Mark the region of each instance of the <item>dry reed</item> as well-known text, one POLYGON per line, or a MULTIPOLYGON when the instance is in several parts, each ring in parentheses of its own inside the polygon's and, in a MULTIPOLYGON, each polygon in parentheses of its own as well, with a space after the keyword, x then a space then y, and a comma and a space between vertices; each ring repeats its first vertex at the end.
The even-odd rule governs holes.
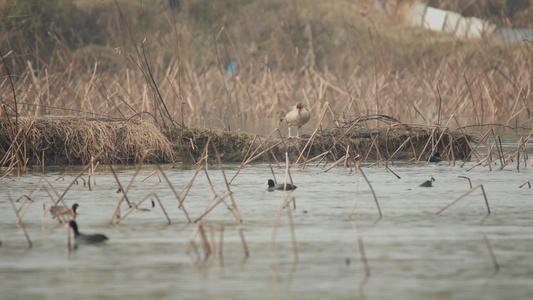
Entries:
POLYGON ((500 268, 500 267, 499 263, 498 263, 492 247, 485 233, 483 233, 483 236, 485 244, 488 250, 490 255, 495 269, 494 274, 495 275, 499 272, 500 268))
MULTIPOLYGON (((133 27, 132 22, 136 17, 118 3, 108 13, 118 14, 123 33, 114 28, 108 31, 124 36, 124 43, 117 45, 116 37, 107 37, 110 42, 99 51, 75 52, 65 40, 57 39, 54 57, 33 57, 27 62, 19 60, 25 52, 6 36, 6 55, 2 55, 2 73, 8 78, 0 82, 3 100, 2 118, 13 116, 11 137, 25 133, 19 129, 19 116, 76 115, 93 118, 130 119, 148 119, 159 127, 183 128, 189 126, 251 131, 255 128, 273 129, 282 113, 281 107, 287 107, 300 100, 312 111, 318 111, 327 103, 333 117, 322 120, 313 118, 308 127, 317 129, 319 124, 333 123, 363 115, 388 115, 407 123, 438 124, 447 118, 468 125, 500 124, 513 128, 532 128, 531 82, 531 44, 503 44, 495 39, 460 41, 453 36, 436 38, 434 34, 405 26, 377 15, 361 17, 357 6, 340 9, 338 5, 325 4, 321 6, 332 18, 316 19, 315 7, 304 5, 296 11, 288 11, 289 19, 301 20, 286 30, 270 32, 286 20, 274 14, 263 27, 266 40, 256 40, 247 32, 255 24, 251 13, 240 22, 222 27, 197 28, 195 22, 180 27, 164 10, 165 18, 156 18, 162 14, 150 6, 148 22, 164 22, 157 27, 161 34, 133 27), (232 57, 237 61, 238 73, 226 77, 222 72, 232 57), (254 50, 238 45, 253 45, 262 44, 254 50), (109 56, 114 68, 105 68, 109 56), (293 39, 305 32, 305 40, 293 39), (139 31, 145 32, 146 36, 136 36, 139 31), (160 51, 149 50, 155 44, 160 51)), ((264 12, 265 1, 256 1, 241 9, 264 12)), ((24 163, 27 158, 37 161, 37 154, 26 157, 19 151, 14 151, 19 162, 24 163)), ((136 156, 120 155, 116 161, 134 161, 136 156)), ((21 38, 21 33, 13 32, 12 38, 21 38)), ((17 143, 14 150, 19 150, 25 145, 17 143)), ((373 137, 374 148, 379 141, 373 137)), ((36 35, 37 41, 46 38, 36 35)), ((86 163, 90 157, 80 158, 86 163)), ((154 160, 163 158, 156 154, 154 160)), ((190 20, 183 16, 182 21, 190 20)))
POLYGON ((56 117, 47 116, 35 118, 20 117, 18 127, 25 133, 12 139, 5 135, 6 124, 2 124, 4 131, 0 130, 0 143, 11 143, 11 145, 24 144, 24 151, 12 147, 0 154, 2 158, 2 164, 9 162, 13 156, 13 152, 24 154, 25 159, 21 159, 26 166, 34 164, 45 164, 41 157, 46 157, 46 164, 86 164, 92 161, 103 151, 106 157, 99 158, 110 163, 139 163, 145 151, 149 153, 145 159, 150 162, 165 161, 171 161, 173 156, 172 148, 167 138, 152 124, 145 122, 138 122, 119 120, 87 118, 79 117, 56 117))
POLYGON ((481 188, 484 198, 488 213, 489 216, 491 212, 490 209, 490 208, 483 184, 478 184, 480 185, 475 186, 452 202, 437 212, 436 215, 440 215, 443 211, 447 209, 474 191, 479 188, 481 188))

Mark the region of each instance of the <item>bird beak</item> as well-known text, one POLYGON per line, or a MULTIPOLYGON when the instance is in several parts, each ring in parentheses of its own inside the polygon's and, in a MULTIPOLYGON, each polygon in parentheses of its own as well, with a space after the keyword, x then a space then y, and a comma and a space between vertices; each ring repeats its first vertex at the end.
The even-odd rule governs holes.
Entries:
POLYGON ((300 115, 300 108, 297 108, 297 115, 300 115))

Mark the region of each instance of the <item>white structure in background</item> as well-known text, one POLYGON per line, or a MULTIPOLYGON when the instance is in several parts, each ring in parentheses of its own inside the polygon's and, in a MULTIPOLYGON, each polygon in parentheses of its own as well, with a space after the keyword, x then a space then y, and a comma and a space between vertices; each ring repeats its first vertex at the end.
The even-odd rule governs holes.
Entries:
POLYGON ((484 20, 474 17, 464 17, 458 13, 451 11, 442 10, 427 6, 426 4, 418 4, 411 9, 410 20, 412 24, 422 26, 434 31, 440 31, 452 34, 460 38, 480 38, 483 34, 491 33, 496 30, 496 26, 484 20))
POLYGON ((502 39, 507 42, 520 42, 526 40, 533 41, 533 28, 500 28, 500 34, 502 39))

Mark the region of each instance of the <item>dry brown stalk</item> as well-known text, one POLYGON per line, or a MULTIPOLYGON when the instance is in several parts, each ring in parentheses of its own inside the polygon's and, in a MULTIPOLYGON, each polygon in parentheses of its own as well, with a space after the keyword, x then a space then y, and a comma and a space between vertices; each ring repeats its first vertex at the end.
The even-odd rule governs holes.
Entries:
MULTIPOLYGON (((68 215, 74 219, 76 215, 75 216, 75 212, 72 209, 65 206, 66 207, 64 211, 59 211, 58 207, 56 202, 53 202, 53 205, 49 206, 51 211, 53 207, 56 207, 56 211, 53 218, 57 218, 59 223, 65 222, 66 223, 68 221, 67 218, 68 215)), ((48 195, 51 200, 54 201, 53 197, 46 186, 41 186, 42 188, 48 195)))
POLYGON ((358 245, 361 256, 363 263, 365 271, 365 275, 366 277, 370 277, 371 276, 371 272, 370 268, 366 254, 363 241, 361 237, 358 237, 358 245))
POLYGON ((154 171, 152 172, 140 181, 141 182, 143 182, 150 177, 155 174, 156 174, 159 180, 159 182, 162 182, 158 171, 154 171))
POLYGON ((382 214, 378 200, 373 188, 370 182, 363 171, 362 170, 358 164, 357 165, 357 170, 358 174, 360 172, 369 186, 373 195, 374 199, 376 203, 379 214, 379 218, 383 217, 382 216, 382 214))
MULTIPOLYGON (((291 207, 287 205, 287 215, 289 219, 289 224, 291 237, 293 249, 294 257, 295 257, 295 261, 298 261, 298 248, 296 238, 295 228, 291 207)), ((288 201, 295 203, 295 198, 293 197, 288 201)))
POLYGON ((458 176, 458 178, 460 178, 467 179, 469 182, 470 188, 474 187, 473 186, 470 178, 465 176, 458 176))
MULTIPOLYGON (((231 179, 229 182, 231 184, 232 182, 237 176, 240 172, 253 146, 255 142, 258 137, 258 135, 256 134, 251 142, 249 147, 248 148, 238 169, 235 174, 231 179)), ((258 149, 257 147, 256 150, 258 149)))
MULTIPOLYGON (((172 185, 169 180, 165 173, 159 164, 156 164, 156 166, 170 188, 175 196, 179 203, 178 209, 179 208, 183 211, 188 223, 192 222, 191 221, 183 203, 184 199, 186 198, 181 199, 172 185)), ((158 197, 156 197, 159 203, 168 219, 168 216, 162 205, 162 203, 160 202, 158 197)), ((170 218, 169 221, 170 223, 170 218)))
POLYGON ((249 250, 246 242, 245 239, 242 228, 239 228, 239 233, 241 240, 241 244, 242 242, 243 249, 245 256, 245 258, 248 258, 249 256, 249 250))
POLYGON ((492 153, 493 145, 490 146, 492 147, 490 147, 487 155, 487 159, 486 161, 489 168, 489 172, 493 171, 492 170, 492 153))
MULTIPOLYGON (((275 181, 275 173, 273 169, 267 154, 265 152, 265 157, 266 159, 272 174, 274 178, 275 181)), ((281 167, 281 166, 273 153, 271 149, 270 152, 277 164, 280 169, 281 167)), ((265 147, 260 137, 258 139, 263 150, 265 147)), ((286 147, 285 143, 283 142, 284 146, 286 147)), ((281 140, 283 141, 283 139, 281 140)), ((278 131, 279 133, 279 130, 278 131)))
POLYGON ((488 213, 489 214, 491 213, 490 208, 486 194, 484 189, 483 184, 478 184, 480 185, 475 186, 455 200, 437 212, 436 215, 440 215, 443 211, 447 209, 474 191, 479 188, 481 188, 485 201, 487 207, 488 213))
POLYGON ((346 156, 344 156, 342 157, 332 164, 328 169, 324 170, 324 172, 327 172, 336 166, 343 161, 347 160, 346 159, 346 156))
POLYGON ((199 226, 199 232, 201 237, 202 243, 202 247, 204 251, 204 254, 206 258, 209 257, 212 251, 211 250, 209 242, 205 233, 204 227, 201 221, 198 222, 199 226))
POLYGON ((274 250, 276 246, 276 239, 277 231, 280 226, 281 220, 281 216, 283 209, 283 208, 285 205, 287 196, 285 194, 281 200, 280 205, 277 216, 274 226, 272 235, 271 240, 270 246, 271 250, 274 250))
POLYGON ((483 237, 485 242, 485 244, 488 250, 495 268, 495 273, 493 274, 497 274, 498 273, 500 268, 499 263, 498 263, 492 247, 485 233, 483 233, 483 237))
MULTIPOLYGON (((422 156, 425 152, 429 144, 433 141, 435 132, 436 132, 437 127, 434 127, 431 132, 430 136, 421 152, 416 161, 417 165, 420 160, 422 156)), ((428 157, 428 161, 429 163, 429 159, 428 157)))
MULTIPOLYGON (((367 123, 367 121, 362 122, 370 133, 370 136, 372 144, 376 151, 376 163, 382 161, 383 161, 380 149, 379 148, 377 140, 378 139, 378 135, 376 135, 372 134, 370 128, 367 123)), ((366 155, 363 161, 367 161, 372 149, 372 147, 371 146, 368 150, 366 155)))
MULTIPOLYGON (((23 229, 23 232, 30 248, 32 248, 32 243, 28 234, 25 227, 24 223, 20 222, 20 224, 16 224, 23 229)), ((18 212, 12 199, 9 193, 8 194, 8 198, 12 206, 18 219, 20 219, 18 212)))
MULTIPOLYGON (((468 144, 471 150, 470 154, 474 154, 478 163, 480 162, 480 161, 477 155, 477 148, 483 143, 484 143, 492 129, 488 131, 487 131, 479 141, 476 146, 472 149, 469 143, 468 144)), ((465 158, 465 160, 461 166, 462 167, 466 164, 467 160, 465 158)))
POLYGON ((386 166, 390 160, 391 162, 394 157, 407 143, 408 142, 410 141, 412 137, 408 137, 396 150, 386 161, 385 164, 386 166))
MULTIPOLYGON (((242 218, 239 211, 236 203, 230 188, 230 186, 224 171, 223 165, 221 161, 220 156, 216 147, 216 146, 212 140, 211 139, 211 144, 215 152, 216 157, 226 185, 227 190, 229 194, 231 201, 232 211, 235 211, 237 221, 240 225, 242 222, 242 218)), ((205 145, 208 145, 209 141, 208 143, 205 145)))
MULTIPOLYGON (((432 148, 431 153, 433 153, 437 152, 437 147, 439 143, 442 139, 445 133, 449 133, 449 127, 448 127, 450 123, 454 117, 453 113, 449 118, 443 129, 440 134, 438 139, 437 140, 434 144, 432 148)), ((450 148, 453 148, 453 145, 450 145, 450 148)), ((429 161, 429 157, 427 161, 428 163, 429 161)), ((450 139, 450 143, 452 142, 450 139)))
POLYGON ((185 253, 188 254, 190 253, 190 249, 191 249, 194 243, 194 241, 199 231, 201 224, 201 222, 197 222, 192 232, 188 242, 187 245, 185 253))
MULTIPOLYGON (((147 199, 151 197, 157 198, 156 199, 164 214, 167 220, 168 224, 171 224, 171 221, 165 209, 158 196, 155 192, 154 192, 147 195, 143 198, 137 203, 131 202, 131 206, 127 212, 123 215, 121 217, 117 217, 117 221, 114 223, 117 225, 124 220, 127 216, 133 212, 135 212, 140 211, 139 206, 147 199)), ((118 205, 117 206, 117 211, 119 210, 118 209, 120 205, 118 205)), ((120 204, 120 199, 119 202, 116 203, 120 204)))
POLYGON ((224 230, 225 228, 223 223, 220 228, 219 241, 219 247, 218 251, 220 263, 220 266, 223 267, 223 240, 224 230))
MULTIPOLYGON (((226 191, 222 196, 218 196, 216 193, 213 197, 209 202, 206 208, 202 214, 194 220, 195 223, 199 221, 206 215, 214 209, 219 203, 224 202, 225 199, 229 196, 230 196, 231 191, 226 191), (218 201, 212 204, 212 201, 216 199, 218 198, 218 201)), ((228 204, 227 207, 231 209, 231 208, 228 204)))
MULTIPOLYGON (((455 153, 453 145, 454 139, 452 135, 451 135, 448 130, 448 142, 449 140, 448 148, 450 149, 450 153, 452 162, 452 166, 455 166, 455 153)), ((448 155, 446 151, 445 153, 448 158, 448 155)), ((448 160, 449 162, 449 159, 448 160)))
POLYGON ((287 181, 287 176, 290 180, 291 186, 294 186, 293 180, 289 169, 291 164, 289 159, 288 152, 285 152, 286 164, 285 175, 284 186, 284 190, 286 193, 287 181))
MULTIPOLYGON (((110 169, 119 187, 119 191, 122 192, 122 196, 120 200, 118 200, 115 211, 113 214, 112 218, 110 220, 110 224, 112 224, 114 219, 118 217, 119 213, 120 205, 121 202, 125 199, 129 207, 130 206, 131 206, 129 200, 127 196, 127 190, 124 189, 119 180, 111 164, 107 164, 110 169)), ((128 187, 131 186, 131 182, 128 187)))
POLYGON ((531 188, 531 184, 529 180, 526 181, 521 185, 518 187, 521 188, 527 184, 529 188, 531 188))
MULTIPOLYGON (((324 105, 322 109, 322 113, 320 115, 319 119, 318 124, 311 136, 310 140, 309 138, 301 153, 304 153, 309 144, 313 142, 322 126, 323 119, 325 115, 326 111, 326 106, 324 105)), ((297 165, 301 157, 301 154, 296 161, 296 163, 297 165)), ((309 155, 311 148, 309 148, 308 152, 308 156, 309 155)), ((306 164, 304 160, 304 169, 306 164)))
MULTIPOLYGON (((355 210, 358 198, 359 182, 359 172, 356 172, 356 180, 355 185, 356 183, 355 190, 355 194, 353 203, 352 208, 349 215, 349 218, 351 218, 355 210)), ((359 170, 359 163, 357 162, 355 162, 355 166, 356 170, 359 170)))
MULTIPOLYGON (((26 197, 24 201, 17 212, 18 214, 23 207, 24 210, 20 217, 17 221, 17 225, 21 220, 21 219, 29 208, 29 207, 35 200, 38 194, 42 190, 44 190, 52 201, 53 205, 57 207, 57 203, 61 202, 66 208, 67 206, 63 200, 59 195, 56 190, 53 186, 43 174, 37 181, 30 192, 29 196, 25 195, 20 196, 16 201, 18 202, 22 197, 26 197), (43 185, 39 183, 44 180, 55 194, 57 196, 57 200, 52 196, 48 189, 43 185), (26 207, 25 205, 27 201, 29 203, 26 207)), ((66 220, 65 217, 60 214, 56 216, 60 223, 66 220), (63 220, 60 219, 63 218, 63 220)), ((74 217, 74 213, 69 210, 70 214, 74 217)))
POLYGON ((320 158, 322 159, 323 157, 328 155, 329 153, 329 151, 325 151, 327 152, 324 152, 312 158, 307 160, 307 164, 308 163, 320 158))
POLYGON ((480 161, 469 168, 466 170, 469 171, 478 166, 482 164, 488 160, 488 155, 485 159, 481 160, 480 161))
POLYGON ((264 150, 258 154, 254 156, 246 161, 245 165, 250 163, 257 159, 261 156, 270 151, 274 148, 283 143, 284 142, 280 141, 271 146, 267 149, 264 150))
MULTIPOLYGON (((207 225, 209 229, 210 243, 210 248, 213 253, 217 252, 216 251, 216 245, 214 235, 214 231, 213 224, 209 223, 207 225)), ((215 256, 216 255, 213 255, 213 259, 215 256)))
MULTIPOLYGON (((91 164, 90 164, 85 167, 84 168, 74 179, 65 190, 61 196, 59 198, 62 203, 66 206, 63 201, 64 196, 65 196, 68 191, 76 181, 76 180, 82 176, 84 172, 88 170, 91 166, 91 164)), ((103 154, 104 151, 102 150, 94 157, 99 158, 101 154, 103 154)))

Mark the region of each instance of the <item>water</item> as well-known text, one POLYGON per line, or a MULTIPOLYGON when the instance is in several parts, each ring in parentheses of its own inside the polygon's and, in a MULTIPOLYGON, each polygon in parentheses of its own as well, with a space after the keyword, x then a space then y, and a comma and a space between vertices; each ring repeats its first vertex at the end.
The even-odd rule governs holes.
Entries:
MULTIPOLYGON (((80 182, 65 195, 66 204, 79 203, 81 211, 77 218, 81 233, 105 233, 110 239, 104 246, 80 245, 67 254, 67 229, 48 215, 42 218, 42 204, 50 201, 46 193, 41 191, 23 219, 34 247, 29 250, 22 230, 15 225, 16 218, 7 195, 15 199, 29 192, 41 175, 39 170, 13 181, 3 180, 0 186, 0 241, 0 286, 3 299, 104 299, 108 298, 129 299, 412 299, 529 299, 533 292, 532 189, 519 187, 524 181, 533 179, 531 167, 523 168, 518 173, 515 166, 489 172, 487 166, 465 171, 474 163, 468 162, 463 168, 442 163, 418 166, 399 164, 390 167, 401 179, 382 167, 363 168, 376 193, 384 217, 380 218, 371 191, 364 179, 340 166, 325 173, 323 166, 292 167, 292 176, 298 188, 289 195, 296 199, 296 210, 292 212, 297 246, 297 261, 293 249, 289 217, 285 209, 275 238, 275 249, 270 248, 283 192, 267 192, 265 182, 272 176, 266 164, 246 166, 232 183, 231 187, 244 224, 236 226, 234 217, 222 203, 202 220, 209 240, 213 237, 217 248, 214 254, 206 258, 198 235, 193 250, 186 254, 187 245, 196 224, 188 224, 169 186, 153 176, 141 182, 155 167, 144 166, 128 193, 130 200, 138 203, 146 194, 157 193, 173 223, 169 226, 158 204, 152 209, 149 199, 140 205, 153 211, 132 213, 117 226, 109 226, 119 195, 116 182, 108 169, 97 170, 95 190, 90 190, 80 182), (475 185, 483 183, 492 212, 489 216, 481 190, 477 190, 437 216, 436 212, 469 190, 468 181, 457 176, 468 176, 475 185), (241 229, 251 255, 246 259, 239 234, 241 229), (433 176, 436 180, 433 188, 423 188, 418 185, 433 176), (499 267, 497 271, 483 236, 488 239, 499 267), (218 255, 222 223, 224 225, 222 258, 218 255), (362 252, 364 248, 371 276, 366 276, 362 252), (356 194, 356 182, 359 182, 355 214, 349 218, 356 194)), ((200 171, 184 203, 192 220, 200 215, 213 195, 204 172, 200 171)), ((79 172, 79 168, 48 168, 46 175, 60 195, 79 172)), ((194 174, 194 170, 186 166, 175 169, 164 166, 166 174, 178 193, 194 174)), ((208 175, 220 196, 225 192, 224 180, 218 168, 211 165, 208 175)), ((132 167, 123 167, 116 172, 122 184, 126 187, 134 174, 132 167)), ((224 165, 228 179, 235 175, 238 165, 224 165)), ((275 169, 278 182, 283 182, 284 169, 275 169)))

